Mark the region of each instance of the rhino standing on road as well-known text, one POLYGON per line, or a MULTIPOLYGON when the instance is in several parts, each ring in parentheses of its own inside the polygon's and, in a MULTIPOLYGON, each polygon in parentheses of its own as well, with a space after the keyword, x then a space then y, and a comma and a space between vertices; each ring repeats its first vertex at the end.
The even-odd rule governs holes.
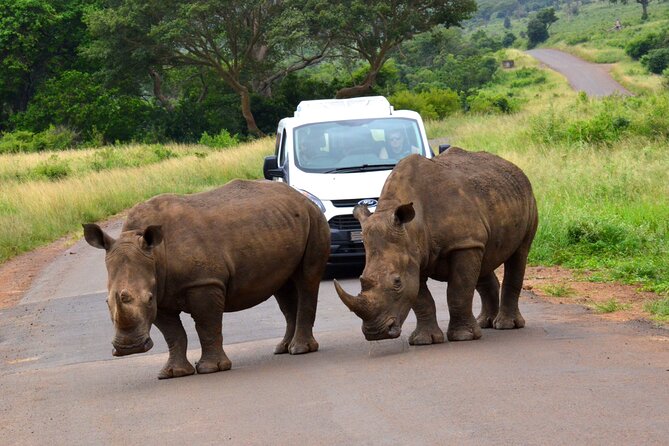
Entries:
POLYGON ((537 207, 530 182, 518 167, 494 155, 483 152, 468 152, 458 148, 452 148, 432 160, 414 154, 399 162, 385 183, 375 213, 371 214, 365 206, 357 206, 353 213, 361 223, 366 255, 366 265, 361 278, 361 293, 357 296, 349 295, 335 280, 335 287, 342 301, 363 320, 362 330, 368 341, 399 337, 403 323, 411 308, 416 313, 417 325, 408 342, 414 345, 444 342, 444 335, 437 323, 435 304, 426 284, 428 278, 448 282, 447 299, 450 316, 447 337, 450 341, 471 340, 481 338, 481 327, 501 329, 522 328, 525 322, 518 309, 518 300, 523 281, 528 253, 538 225, 537 207), (475 289, 480 293, 483 309, 477 319, 472 312, 472 302, 475 289), (500 285, 494 270, 504 263, 504 277, 500 303, 500 285))
POLYGON ((324 216, 315 204, 291 187, 277 182, 235 180, 222 187, 209 191, 185 196, 166 194, 155 197, 132 208, 117 240, 105 233, 97 224, 84 224, 84 235, 89 245, 106 250, 105 260, 108 274, 108 305, 115 330, 113 355, 120 356, 148 351, 153 345, 149 332, 152 324, 162 332, 169 348, 169 359, 158 375, 160 379, 191 375, 196 371, 186 357, 187 337, 179 316, 182 311, 190 313, 194 320, 202 350, 201 359, 196 363, 197 373, 209 373, 231 369, 231 364, 222 347, 222 313, 243 310, 259 304, 274 294, 286 319, 286 333, 274 352, 299 354, 317 351, 318 345, 312 333, 320 281, 326 267, 330 246, 329 228, 324 216))

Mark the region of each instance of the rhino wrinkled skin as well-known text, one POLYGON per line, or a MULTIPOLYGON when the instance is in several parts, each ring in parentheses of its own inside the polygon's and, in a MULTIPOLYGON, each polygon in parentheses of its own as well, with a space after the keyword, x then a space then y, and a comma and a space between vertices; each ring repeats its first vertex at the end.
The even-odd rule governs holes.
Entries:
POLYGON ((108 274, 108 306, 115 330, 113 355, 120 356, 148 351, 153 345, 149 332, 153 324, 162 332, 169 348, 169 357, 158 378, 170 378, 194 374, 195 370, 186 357, 187 337, 179 316, 182 311, 192 314, 203 353, 196 365, 197 373, 210 373, 229 369, 231 364, 222 347, 222 314, 246 309, 259 304, 274 294, 286 319, 286 333, 274 352, 299 354, 317 351, 318 345, 312 333, 320 281, 326 266, 330 247, 329 227, 321 211, 311 201, 286 184, 275 182, 234 180, 220 188, 191 195, 160 195, 131 208, 118 239, 114 239, 95 224, 84 224, 84 235, 89 245, 106 250, 105 260, 108 274))
POLYGON ((428 278, 448 282, 447 299, 450 319, 447 332, 448 341, 479 339, 483 328, 510 329, 523 327, 525 322, 518 308, 518 300, 524 277, 527 258, 538 224, 537 207, 530 182, 519 168, 497 156, 483 152, 470 152, 454 147, 432 159, 412 155, 399 162, 385 183, 375 212, 371 214, 365 206, 357 206, 353 213, 361 223, 366 255, 366 265, 361 277, 361 292, 356 297, 346 293, 335 280, 335 287, 342 301, 363 320, 363 333, 368 340, 394 338, 400 336, 402 324, 412 308, 416 316, 418 325, 408 341, 414 345, 444 342, 444 335, 437 323, 434 300, 426 284, 428 278), (482 312, 475 318, 472 311, 472 303, 475 289, 481 295, 482 312), (504 275, 500 302, 500 283, 493 271, 503 263, 504 275))

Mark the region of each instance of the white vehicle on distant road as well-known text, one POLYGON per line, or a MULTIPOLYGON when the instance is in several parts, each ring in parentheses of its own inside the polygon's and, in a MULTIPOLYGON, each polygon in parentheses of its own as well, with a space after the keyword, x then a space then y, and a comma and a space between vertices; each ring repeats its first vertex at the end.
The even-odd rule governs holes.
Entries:
POLYGON ((423 122, 418 112, 406 110, 394 110, 385 97, 377 96, 349 99, 337 99, 302 101, 293 116, 282 119, 277 127, 275 154, 264 159, 264 178, 285 182, 299 190, 319 206, 328 220, 331 232, 331 251, 329 264, 364 264, 364 250, 361 239, 361 226, 351 213, 356 204, 365 203, 373 213, 385 181, 395 164, 402 158, 412 153, 416 153, 431 158, 434 154, 429 146, 423 122))

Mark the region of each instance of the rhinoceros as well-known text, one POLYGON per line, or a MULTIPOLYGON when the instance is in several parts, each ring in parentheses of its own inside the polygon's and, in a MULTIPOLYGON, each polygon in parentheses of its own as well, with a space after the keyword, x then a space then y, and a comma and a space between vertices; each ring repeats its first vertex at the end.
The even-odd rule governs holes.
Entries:
POLYGON ((137 205, 130 210, 118 239, 114 239, 95 224, 83 224, 86 241, 94 247, 104 249, 108 280, 107 302, 115 330, 113 355, 120 356, 149 351, 153 345, 150 335, 152 323, 162 332, 169 348, 169 359, 158 375, 160 379, 192 375, 196 370, 186 358, 187 336, 179 316, 181 312, 191 313, 203 352, 195 367, 200 374, 228 370, 232 366, 222 347, 222 313, 243 310, 259 304, 274 295, 287 322, 285 335, 275 349, 275 353, 301 354, 316 351, 318 344, 312 333, 320 281, 326 267, 330 246, 329 226, 319 208, 299 192, 283 183, 262 181, 235 180, 217 189, 190 195, 163 194, 137 205))
POLYGON ((366 265, 360 278, 361 292, 356 296, 350 295, 335 281, 336 290, 343 302, 363 320, 362 330, 367 340, 395 338, 400 335, 402 325, 411 308, 417 316, 417 327, 408 340, 412 346, 444 342, 444 335, 437 322, 435 303, 426 283, 428 278, 448 282, 447 299, 450 318, 446 337, 451 341, 473 340, 481 337, 481 328, 511 329, 524 327, 525 322, 517 306, 528 255, 538 224, 537 208, 530 181, 517 166, 495 155, 483 152, 470 152, 454 147, 432 159, 411 155, 399 162, 385 183, 375 212, 371 215, 366 206, 355 206, 354 215, 361 223, 366 256, 366 265), (473 316, 472 303, 475 289, 481 295, 482 309, 477 319, 473 316), (504 276, 500 302, 500 284, 494 270, 504 263, 504 276))

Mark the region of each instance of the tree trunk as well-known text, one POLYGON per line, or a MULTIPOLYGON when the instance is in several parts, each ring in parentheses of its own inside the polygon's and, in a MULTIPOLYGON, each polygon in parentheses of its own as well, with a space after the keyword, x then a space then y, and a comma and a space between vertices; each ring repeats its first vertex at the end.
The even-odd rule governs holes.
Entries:
POLYGON ((154 95, 163 106, 169 111, 173 111, 174 107, 170 100, 163 94, 162 89, 162 79, 159 73, 153 68, 149 68, 149 74, 153 81, 153 89, 154 95))
POLYGON ((646 20, 648 19, 648 14, 647 9, 649 1, 650 0, 637 0, 637 3, 640 3, 642 6, 642 15, 641 19, 645 21, 646 20))
POLYGON ((242 114, 246 122, 249 133, 255 136, 261 137, 265 135, 257 126, 255 119, 251 110, 250 95, 248 89, 243 86, 238 91, 241 101, 241 108, 242 114))

